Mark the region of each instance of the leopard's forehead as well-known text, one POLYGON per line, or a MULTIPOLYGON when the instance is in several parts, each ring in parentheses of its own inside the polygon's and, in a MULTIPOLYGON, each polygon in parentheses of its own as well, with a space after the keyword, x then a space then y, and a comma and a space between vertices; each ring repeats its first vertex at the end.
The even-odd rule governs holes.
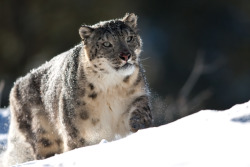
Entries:
POLYGON ((107 33, 117 36, 122 36, 127 35, 132 33, 136 33, 132 30, 132 28, 127 25, 122 21, 118 20, 111 20, 113 21, 109 21, 101 22, 95 25, 93 25, 93 29, 94 27, 100 35, 100 33, 103 34, 107 33))

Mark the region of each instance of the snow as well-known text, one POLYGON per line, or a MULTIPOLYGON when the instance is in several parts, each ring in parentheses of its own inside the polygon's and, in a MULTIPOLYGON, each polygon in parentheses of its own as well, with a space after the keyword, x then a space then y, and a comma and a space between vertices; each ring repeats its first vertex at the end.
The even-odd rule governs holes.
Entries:
POLYGON ((20 165, 16 165, 16 167, 55 167, 66 167, 73 166, 77 167, 88 166, 122 166, 153 166, 176 167, 220 167, 224 166, 231 167, 250 167, 250 100, 249 102, 235 106, 228 110, 222 111, 204 110, 189 116, 183 118, 169 124, 161 126, 138 131, 138 132, 127 137, 119 140, 107 143, 105 139, 98 145, 77 149, 43 160, 39 160, 25 163, 20 165))

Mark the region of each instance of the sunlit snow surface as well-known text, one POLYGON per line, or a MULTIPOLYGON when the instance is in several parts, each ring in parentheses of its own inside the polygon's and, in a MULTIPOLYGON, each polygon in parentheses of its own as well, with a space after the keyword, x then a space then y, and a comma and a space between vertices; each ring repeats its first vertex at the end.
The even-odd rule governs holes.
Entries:
POLYGON ((107 166, 111 167, 124 166, 134 166, 138 167, 142 166, 183 167, 250 167, 250 100, 248 103, 237 105, 226 111, 217 111, 205 110, 160 127, 142 130, 123 139, 116 141, 97 145, 78 149, 43 160, 28 162, 22 165, 16 165, 19 166, 50 167, 54 166, 59 167, 68 167, 75 166, 79 167, 88 166, 107 166))

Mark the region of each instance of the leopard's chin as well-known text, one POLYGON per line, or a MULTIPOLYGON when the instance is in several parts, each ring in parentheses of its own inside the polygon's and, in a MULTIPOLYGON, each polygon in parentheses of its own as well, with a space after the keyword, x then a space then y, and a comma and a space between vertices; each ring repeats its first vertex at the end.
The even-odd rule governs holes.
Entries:
POLYGON ((121 74, 122 75, 126 75, 124 76, 130 75, 134 72, 135 68, 135 66, 134 65, 130 63, 127 63, 122 66, 118 68, 117 67, 117 72, 121 74))

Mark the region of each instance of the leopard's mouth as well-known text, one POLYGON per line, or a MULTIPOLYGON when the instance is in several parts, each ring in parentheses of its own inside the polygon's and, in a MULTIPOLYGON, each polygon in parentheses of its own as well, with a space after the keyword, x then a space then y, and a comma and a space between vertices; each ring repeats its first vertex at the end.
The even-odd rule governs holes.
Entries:
POLYGON ((132 64, 127 62, 128 63, 125 63, 122 67, 121 65, 120 69, 124 70, 128 68, 131 68, 133 65, 132 64))
POLYGON ((127 63, 124 64, 124 65, 117 67, 115 67, 116 71, 120 73, 125 75, 129 75, 132 74, 135 68, 136 67, 132 64, 127 62, 127 63))

